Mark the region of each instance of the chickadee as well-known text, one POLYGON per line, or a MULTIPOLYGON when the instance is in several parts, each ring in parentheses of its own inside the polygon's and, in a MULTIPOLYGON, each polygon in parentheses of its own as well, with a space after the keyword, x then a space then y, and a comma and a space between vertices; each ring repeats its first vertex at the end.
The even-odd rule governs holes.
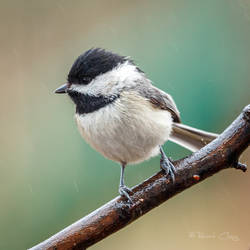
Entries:
POLYGON ((124 170, 126 165, 142 162, 156 155, 161 154, 160 166, 172 180, 174 183, 175 177, 175 168, 164 152, 162 146, 168 139, 183 146, 192 151, 196 151, 217 137, 217 134, 210 133, 187 126, 180 123, 180 114, 173 99, 170 95, 155 87, 147 77, 143 71, 137 67, 131 59, 99 48, 95 48, 87 51, 78 57, 71 68, 68 76, 67 83, 55 90, 55 94, 67 93, 76 106, 76 112, 75 116, 79 131, 84 139, 95 149, 107 158, 121 164, 121 170, 119 190, 120 195, 125 196, 131 203, 132 201, 129 194, 131 190, 124 185, 124 170))

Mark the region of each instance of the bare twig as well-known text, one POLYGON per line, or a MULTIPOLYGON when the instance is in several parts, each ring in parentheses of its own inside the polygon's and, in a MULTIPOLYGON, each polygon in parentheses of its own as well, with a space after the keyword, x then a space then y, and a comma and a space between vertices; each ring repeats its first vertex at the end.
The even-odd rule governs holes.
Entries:
POLYGON ((127 225, 160 204, 182 191, 212 175, 223 169, 231 167, 246 171, 246 166, 238 162, 238 159, 241 154, 248 146, 250 142, 250 105, 248 105, 234 122, 215 140, 197 152, 183 159, 173 162, 177 170, 176 179, 174 184, 167 178, 162 171, 159 172, 134 188, 132 198, 135 204, 131 205, 125 198, 118 197, 66 228, 40 244, 32 248, 32 250, 45 249, 85 249, 127 225))

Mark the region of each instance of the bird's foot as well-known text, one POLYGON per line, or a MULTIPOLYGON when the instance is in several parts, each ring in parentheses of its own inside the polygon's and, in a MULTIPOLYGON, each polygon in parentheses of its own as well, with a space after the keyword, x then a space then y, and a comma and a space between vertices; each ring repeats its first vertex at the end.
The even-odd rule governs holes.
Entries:
POLYGON ((120 187, 119 185, 119 194, 122 196, 126 197, 130 202, 131 203, 133 203, 131 198, 129 194, 130 192, 131 194, 132 190, 126 186, 125 185, 121 185, 120 187))
POLYGON ((174 184, 175 180, 175 176, 176 170, 173 164, 168 157, 164 154, 161 157, 160 161, 160 165, 163 170, 165 171, 166 175, 170 175, 170 178, 174 184))

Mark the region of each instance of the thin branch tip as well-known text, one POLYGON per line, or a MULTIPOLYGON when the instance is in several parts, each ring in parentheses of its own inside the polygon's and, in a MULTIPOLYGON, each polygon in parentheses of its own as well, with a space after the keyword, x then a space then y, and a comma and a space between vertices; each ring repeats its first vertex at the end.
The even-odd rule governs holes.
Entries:
POLYGON ((247 165, 245 164, 243 164, 239 162, 237 162, 234 166, 235 169, 238 169, 244 172, 248 171, 247 170, 247 165))

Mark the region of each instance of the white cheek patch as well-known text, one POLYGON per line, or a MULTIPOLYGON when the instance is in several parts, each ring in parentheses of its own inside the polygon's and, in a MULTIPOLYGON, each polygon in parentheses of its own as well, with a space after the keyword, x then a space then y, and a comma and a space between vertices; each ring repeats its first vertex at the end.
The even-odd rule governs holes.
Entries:
POLYGON ((89 88, 89 87, 86 86, 88 85, 73 84, 72 84, 69 89, 69 90, 74 91, 81 93, 86 94, 89 88))
POLYGON ((113 95, 119 93, 119 90, 125 86, 131 86, 136 85, 136 80, 137 80, 143 77, 143 74, 139 72, 138 71, 135 65, 132 64, 128 61, 124 62, 126 63, 120 64, 115 68, 110 71, 107 72, 98 76, 94 79, 88 84, 87 85, 73 84, 71 85, 70 90, 76 91, 84 94, 93 95, 113 95))

